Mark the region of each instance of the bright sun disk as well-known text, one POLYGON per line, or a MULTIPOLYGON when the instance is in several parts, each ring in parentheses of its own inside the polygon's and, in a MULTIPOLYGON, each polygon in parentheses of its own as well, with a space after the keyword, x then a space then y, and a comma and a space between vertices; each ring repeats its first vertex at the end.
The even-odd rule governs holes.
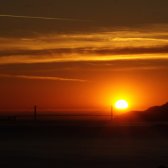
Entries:
POLYGON ((119 109, 120 110, 124 110, 128 108, 128 102, 125 100, 118 100, 115 104, 115 108, 119 109))

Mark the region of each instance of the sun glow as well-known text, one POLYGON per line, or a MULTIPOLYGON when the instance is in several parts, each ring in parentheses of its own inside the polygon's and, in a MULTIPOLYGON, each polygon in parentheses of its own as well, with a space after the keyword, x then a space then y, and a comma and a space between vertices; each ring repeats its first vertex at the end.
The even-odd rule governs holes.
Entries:
POLYGON ((128 107, 129 106, 127 101, 125 100, 118 100, 115 104, 115 108, 119 110, 126 110, 128 107))

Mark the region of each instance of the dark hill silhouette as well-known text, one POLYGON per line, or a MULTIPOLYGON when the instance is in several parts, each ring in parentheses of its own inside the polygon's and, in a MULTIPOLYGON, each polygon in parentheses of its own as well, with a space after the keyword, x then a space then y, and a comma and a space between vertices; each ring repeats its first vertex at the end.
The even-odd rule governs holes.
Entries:
POLYGON ((155 106, 151 107, 148 109, 142 112, 139 112, 140 117, 145 120, 150 121, 168 121, 168 103, 166 103, 160 106, 155 106))
POLYGON ((137 121, 158 122, 168 122, 168 102, 160 106, 153 106, 147 109, 148 110, 140 111, 131 111, 133 112, 123 114, 122 117, 117 118, 122 121, 122 120, 124 121, 128 121, 132 122, 137 121))
POLYGON ((168 101, 166 104, 159 106, 155 106, 151 107, 145 111, 154 112, 159 112, 157 111, 162 112, 167 112, 168 110, 168 101))

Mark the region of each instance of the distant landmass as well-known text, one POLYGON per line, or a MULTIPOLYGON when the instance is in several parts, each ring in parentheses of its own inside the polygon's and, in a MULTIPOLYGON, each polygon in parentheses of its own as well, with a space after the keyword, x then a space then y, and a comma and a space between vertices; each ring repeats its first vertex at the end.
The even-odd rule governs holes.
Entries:
POLYGON ((160 106, 154 106, 149 108, 140 114, 141 117, 145 120, 149 120, 153 121, 151 120, 157 121, 155 120, 160 121, 168 121, 168 102, 160 106))
POLYGON ((145 111, 147 112, 151 112, 155 113, 159 112, 163 114, 163 113, 167 113, 168 109, 168 101, 167 103, 160 106, 155 106, 151 107, 145 111))
POLYGON ((135 111, 131 113, 133 114, 129 116, 129 115, 124 117, 125 119, 125 117, 129 120, 133 120, 131 121, 135 120, 148 121, 162 121, 160 122, 166 121, 167 123, 168 119, 168 102, 160 106, 153 106, 144 111, 135 111))

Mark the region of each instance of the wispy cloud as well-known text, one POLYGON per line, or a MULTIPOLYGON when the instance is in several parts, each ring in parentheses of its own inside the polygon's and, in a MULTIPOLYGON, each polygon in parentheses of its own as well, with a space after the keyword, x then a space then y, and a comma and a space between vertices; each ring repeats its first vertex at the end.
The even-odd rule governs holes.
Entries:
POLYGON ((131 30, 106 31, 102 31, 94 33, 82 34, 78 33, 64 34, 56 34, 40 35, 35 37, 19 38, 0 38, 0 64, 6 64, 29 63, 38 63, 61 62, 73 62, 96 61, 135 60, 140 59, 148 60, 157 59, 164 59, 168 60, 168 31, 164 29, 158 30, 153 28, 151 30, 143 28, 142 30, 131 30))
POLYGON ((89 54, 93 56, 94 55, 102 55, 100 56, 109 55, 120 55, 145 54, 156 54, 160 53, 161 54, 168 53, 168 45, 164 45, 166 46, 159 46, 135 47, 128 47, 112 48, 114 47, 108 48, 102 48, 104 47, 98 48, 87 47, 81 48, 64 48, 46 49, 33 49, 21 50, 23 49, 17 50, 0 50, 0 56, 40 56, 48 55, 49 56, 51 54, 57 56, 62 55, 75 54, 79 54, 85 55, 89 54))
POLYGON ((56 81, 60 81, 75 82, 87 82, 87 80, 78 79, 70 78, 57 77, 43 76, 36 76, 22 75, 18 75, 4 74, 0 74, 0 77, 3 78, 17 78, 21 79, 34 80, 41 80, 56 81))
POLYGON ((67 18, 53 17, 38 16, 32 16, 18 15, 3 14, 0 14, 0 17, 3 17, 16 18, 30 19, 34 19, 47 20, 52 20, 61 21, 65 21, 80 22, 89 22, 89 20, 76 19, 72 18, 67 18))

